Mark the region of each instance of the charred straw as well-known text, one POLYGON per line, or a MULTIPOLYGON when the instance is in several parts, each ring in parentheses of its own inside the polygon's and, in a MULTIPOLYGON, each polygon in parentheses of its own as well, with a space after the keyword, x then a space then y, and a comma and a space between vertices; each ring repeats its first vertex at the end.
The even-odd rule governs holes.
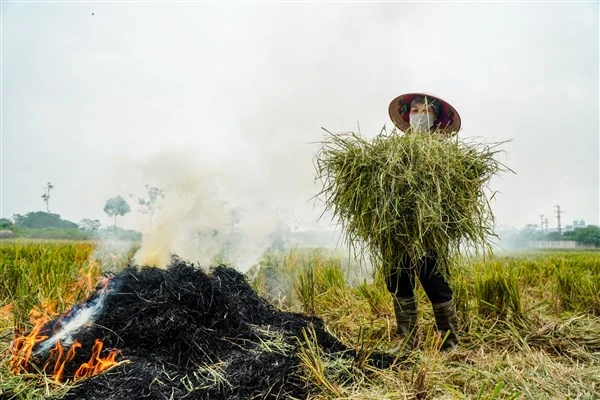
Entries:
MULTIPOLYGON (((315 330, 317 343, 325 356, 353 358, 355 354, 327 332, 321 319, 278 310, 258 295, 250 286, 243 274, 224 266, 215 267, 209 272, 174 257, 172 263, 166 270, 147 267, 129 267, 113 278, 100 315, 94 323, 77 332, 76 339, 83 344, 82 349, 90 348, 97 338, 101 339, 106 350, 120 349, 119 361, 129 360, 107 371, 80 382, 65 397, 72 399, 155 399, 184 398, 189 399, 308 398, 310 389, 305 380, 299 355, 300 339, 306 329, 315 330)), ((89 354, 81 351, 75 358, 76 364, 65 369, 64 378, 72 377, 77 364, 89 358, 89 354)), ((32 361, 31 371, 43 369, 49 364, 43 359, 37 358, 32 361)), ((58 325, 52 320, 42 330, 50 334, 58 325)), ((392 362, 384 357, 373 358, 374 363, 392 362)), ((86 302, 93 303, 97 298, 97 293, 86 302)))

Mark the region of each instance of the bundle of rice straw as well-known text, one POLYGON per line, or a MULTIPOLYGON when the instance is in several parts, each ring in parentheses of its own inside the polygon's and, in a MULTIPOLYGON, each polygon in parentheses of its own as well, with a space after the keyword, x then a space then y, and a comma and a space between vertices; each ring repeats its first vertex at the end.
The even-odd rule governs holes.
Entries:
POLYGON ((458 254, 467 248, 491 251, 489 240, 493 233, 494 218, 486 194, 490 177, 508 168, 495 159, 500 143, 487 144, 447 137, 441 132, 426 133, 410 132, 403 134, 395 129, 389 133, 385 129, 370 142, 353 133, 336 134, 329 132, 315 157, 316 178, 322 182, 322 190, 315 196, 325 202, 325 212, 331 212, 341 226, 344 237, 350 246, 362 256, 368 256, 374 265, 388 265, 408 255, 413 261, 435 251, 445 265, 448 254, 458 254))

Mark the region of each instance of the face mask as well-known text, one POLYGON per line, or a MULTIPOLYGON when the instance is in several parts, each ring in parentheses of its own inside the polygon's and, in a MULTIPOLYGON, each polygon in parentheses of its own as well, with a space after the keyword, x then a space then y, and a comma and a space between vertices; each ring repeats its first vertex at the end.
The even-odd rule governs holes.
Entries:
POLYGON ((413 130, 422 131, 428 131, 434 123, 434 118, 431 114, 425 113, 421 113, 417 114, 413 114, 409 116, 410 121, 410 125, 413 130))

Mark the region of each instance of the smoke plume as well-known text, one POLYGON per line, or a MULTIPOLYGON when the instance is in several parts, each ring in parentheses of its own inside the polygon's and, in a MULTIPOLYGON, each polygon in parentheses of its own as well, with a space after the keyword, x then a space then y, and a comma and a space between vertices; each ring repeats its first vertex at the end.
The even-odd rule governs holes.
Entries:
POLYGON ((205 265, 226 262, 244 270, 257 261, 272 241, 280 217, 271 203, 253 193, 247 182, 241 182, 236 178, 240 172, 234 163, 218 163, 200 158, 191 151, 167 150, 139 162, 126 161, 121 169, 128 172, 120 176, 126 181, 134 179, 139 190, 132 198, 132 211, 136 211, 135 198, 143 193, 142 184, 160 188, 164 193, 164 198, 159 198, 153 215, 146 214, 138 221, 143 235, 142 243, 134 258, 135 264, 163 267, 169 264, 172 254, 205 265))

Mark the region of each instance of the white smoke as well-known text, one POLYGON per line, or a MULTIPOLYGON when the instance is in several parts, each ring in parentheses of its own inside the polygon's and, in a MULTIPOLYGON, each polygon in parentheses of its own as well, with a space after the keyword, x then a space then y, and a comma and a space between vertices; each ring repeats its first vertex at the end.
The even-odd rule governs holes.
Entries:
MULTIPOLYGON (((39 348, 36 350, 36 354, 41 354, 55 347, 56 343, 60 341, 63 344, 69 346, 74 343, 74 337, 83 327, 92 323, 99 317, 103 309, 104 303, 109 291, 105 288, 100 294, 89 303, 85 304, 82 308, 71 311, 75 314, 68 319, 67 323, 60 327, 60 330, 40 344, 39 348)), ((57 323, 61 323, 61 319, 59 319, 57 323)))
MULTIPOLYGON (((151 221, 149 215, 142 215, 139 221, 143 235, 142 243, 134 258, 135 264, 163 267, 170 263, 172 254, 204 266, 224 261, 244 271, 258 261, 271 242, 273 234, 279 221, 279 217, 272 204, 265 200, 265 196, 256 195, 249 175, 233 163, 219 163, 200 158, 194 151, 166 150, 139 162, 124 161, 121 167, 121 180, 129 183, 129 189, 137 187, 137 195, 142 195, 142 186, 147 184, 161 189, 166 197, 157 201, 157 207, 151 221)), ((137 211, 133 202, 129 200, 133 212, 137 211)))

